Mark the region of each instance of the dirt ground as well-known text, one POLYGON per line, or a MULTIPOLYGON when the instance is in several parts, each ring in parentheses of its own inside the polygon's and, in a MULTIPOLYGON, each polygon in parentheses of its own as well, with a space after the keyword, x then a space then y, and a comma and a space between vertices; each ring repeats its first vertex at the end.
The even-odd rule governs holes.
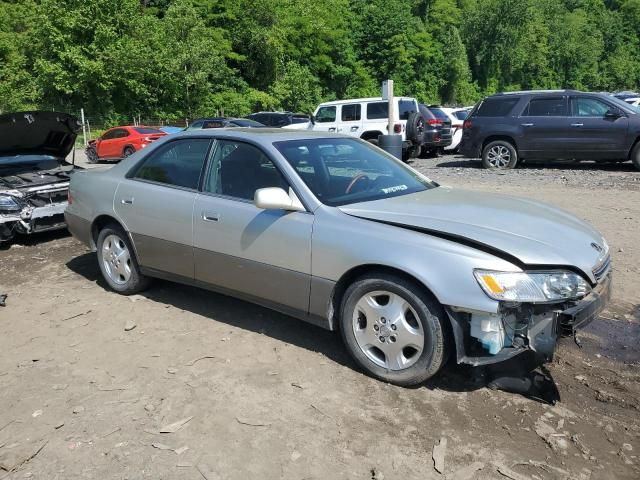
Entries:
POLYGON ((561 400, 553 406, 531 398, 486 388, 486 376, 476 369, 451 365, 426 385, 412 389, 390 386, 361 374, 347 355, 337 335, 254 305, 194 288, 159 281, 143 295, 123 297, 105 290, 94 255, 65 232, 22 238, 11 247, 0 249, 0 293, 7 293, 6 307, 0 307, 0 479, 281 479, 640 479, 640 247, 640 174, 627 165, 525 166, 503 175, 482 171, 475 162, 451 156, 417 161, 414 165, 441 184, 531 197, 557 205, 596 225, 608 238, 614 261, 614 291, 612 303, 602 317, 579 335, 583 349, 570 340, 563 341, 549 370, 561 400), (434 445, 445 455, 441 474, 434 469, 434 445))

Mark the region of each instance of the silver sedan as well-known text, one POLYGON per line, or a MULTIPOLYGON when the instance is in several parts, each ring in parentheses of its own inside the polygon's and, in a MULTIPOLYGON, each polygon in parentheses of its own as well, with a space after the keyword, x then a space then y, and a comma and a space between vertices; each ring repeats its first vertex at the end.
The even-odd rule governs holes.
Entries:
POLYGON ((77 172, 72 176, 66 220, 72 233, 96 251, 99 267, 110 288, 126 296, 146 289, 154 276, 229 294, 266 306, 327 329, 339 331, 348 351, 362 369, 381 380, 405 386, 420 383, 437 373, 447 358, 473 365, 496 363, 530 351, 541 361, 551 360, 559 336, 570 335, 597 316, 609 297, 611 280, 608 245, 594 228, 565 212, 534 201, 487 193, 483 194, 443 187, 366 142, 349 137, 305 131, 222 129, 213 131, 188 132, 166 137, 107 170, 77 172))

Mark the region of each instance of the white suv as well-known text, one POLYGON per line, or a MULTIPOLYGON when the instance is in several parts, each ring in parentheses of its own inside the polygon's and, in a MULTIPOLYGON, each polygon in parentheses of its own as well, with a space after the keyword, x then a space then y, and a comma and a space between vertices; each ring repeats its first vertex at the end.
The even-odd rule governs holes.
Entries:
MULTIPOLYGON (((379 135, 388 134, 388 101, 381 98, 364 98, 321 103, 314 112, 315 124, 311 125, 312 130, 334 132, 349 135, 363 139, 377 145, 379 135)), ((394 97, 396 104, 393 133, 402 135, 403 143, 403 159, 406 160, 419 154, 424 128, 424 118, 419 114, 417 99, 410 97, 394 97)))

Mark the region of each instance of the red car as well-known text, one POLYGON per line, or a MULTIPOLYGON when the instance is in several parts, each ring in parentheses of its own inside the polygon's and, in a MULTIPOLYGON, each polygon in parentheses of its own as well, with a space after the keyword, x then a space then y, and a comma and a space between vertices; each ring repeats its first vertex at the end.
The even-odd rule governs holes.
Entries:
POLYGON ((86 149, 87 158, 90 163, 94 163, 100 160, 119 160, 126 157, 143 148, 152 142, 167 134, 159 129, 143 126, 119 126, 107 130, 102 136, 95 140, 90 141, 86 149))

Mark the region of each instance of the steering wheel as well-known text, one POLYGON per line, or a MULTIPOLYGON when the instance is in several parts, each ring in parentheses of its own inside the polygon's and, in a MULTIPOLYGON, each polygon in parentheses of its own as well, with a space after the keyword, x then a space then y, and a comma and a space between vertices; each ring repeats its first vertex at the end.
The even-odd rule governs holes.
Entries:
POLYGON ((349 194, 355 185, 359 182, 364 179, 369 180, 368 176, 365 174, 359 174, 354 177, 351 181, 347 187, 345 191, 345 194, 349 194))

